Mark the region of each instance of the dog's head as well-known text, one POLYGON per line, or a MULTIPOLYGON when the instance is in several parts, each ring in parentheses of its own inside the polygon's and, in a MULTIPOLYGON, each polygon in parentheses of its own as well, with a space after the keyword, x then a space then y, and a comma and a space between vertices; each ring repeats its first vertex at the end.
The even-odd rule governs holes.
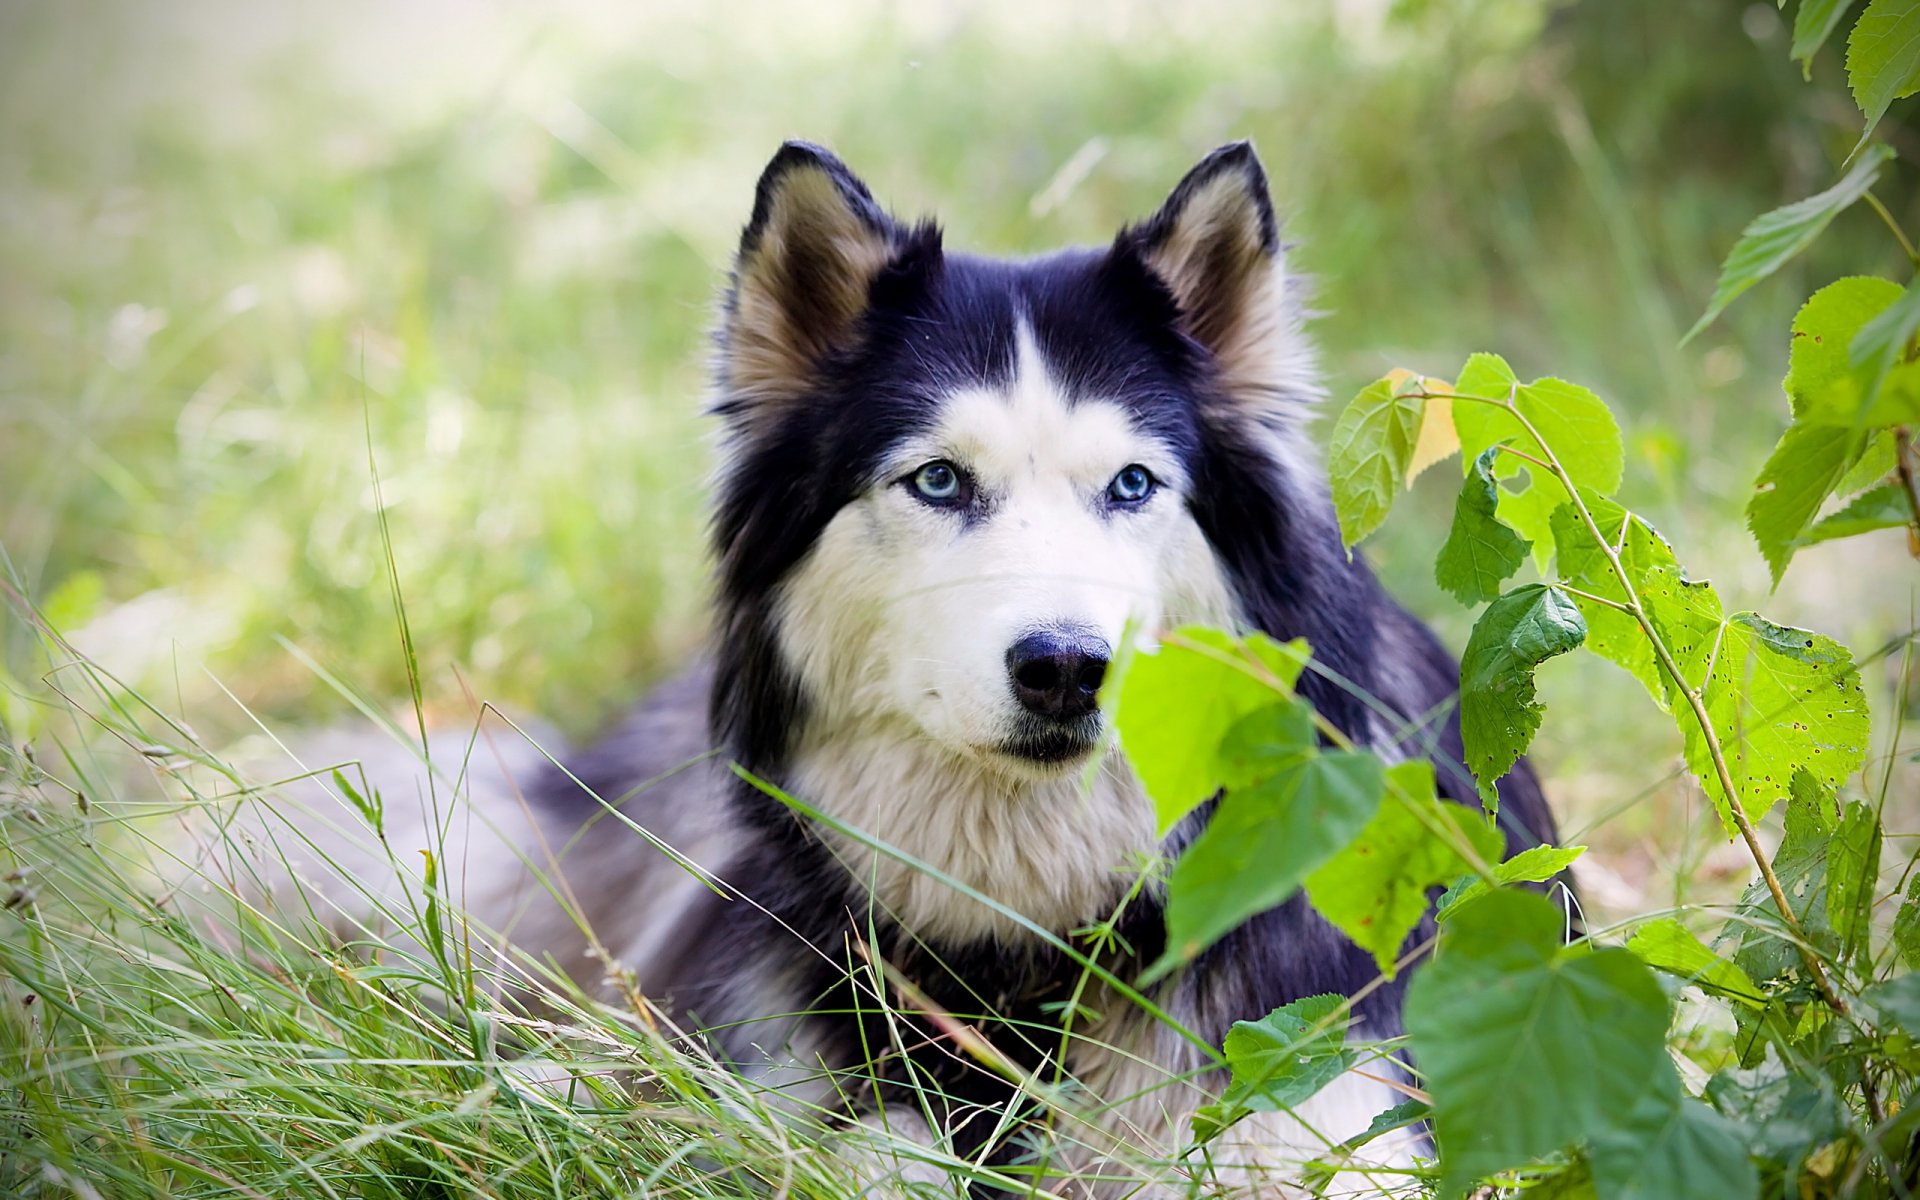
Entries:
POLYGON ((716 713, 734 751, 752 763, 780 757, 794 728, 893 730, 1022 777, 1055 775, 1082 761, 1103 735, 1095 694, 1129 624, 1148 632, 1192 619, 1228 624, 1247 617, 1244 558, 1285 533, 1291 494, 1314 485, 1298 430, 1316 390, 1263 171, 1248 144, 1227 145, 1196 165, 1152 218, 1122 231, 1110 246, 1012 263, 945 252, 936 226, 894 221, 838 159, 816 146, 789 142, 765 169, 742 241, 719 335, 719 412, 724 424, 715 528, 724 618, 716 713))

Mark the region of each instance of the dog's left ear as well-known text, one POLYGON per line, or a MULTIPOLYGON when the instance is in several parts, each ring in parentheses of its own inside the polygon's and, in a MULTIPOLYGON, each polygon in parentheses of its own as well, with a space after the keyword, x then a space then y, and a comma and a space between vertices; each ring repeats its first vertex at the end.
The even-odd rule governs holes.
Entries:
POLYGON ((1312 398, 1312 358, 1300 335, 1301 314, 1294 300, 1265 173, 1251 144, 1243 141, 1219 147, 1184 177, 1155 216, 1120 233, 1114 252, 1131 256, 1165 287, 1176 307, 1179 329, 1209 352, 1229 390, 1252 389, 1268 397, 1281 392, 1312 398))

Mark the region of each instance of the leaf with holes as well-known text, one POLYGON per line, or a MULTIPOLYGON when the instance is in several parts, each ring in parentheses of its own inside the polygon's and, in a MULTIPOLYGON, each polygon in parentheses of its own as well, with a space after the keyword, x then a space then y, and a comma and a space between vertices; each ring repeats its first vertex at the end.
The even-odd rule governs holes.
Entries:
POLYGON ((1190 625, 1164 637, 1156 650, 1135 652, 1121 676, 1115 721, 1124 753, 1155 806, 1162 832, 1217 792, 1223 783, 1219 773, 1218 751, 1228 731, 1240 718, 1289 694, 1309 655, 1304 639, 1280 644, 1256 632, 1241 640, 1216 630, 1190 625))
POLYGON ((1618 1133, 1632 1135, 1634 1109, 1643 1097, 1671 1079, 1664 1043, 1669 1014, 1665 996, 1650 970, 1624 950, 1561 947, 1563 916, 1553 903, 1533 893, 1502 889, 1466 907, 1445 925, 1435 958, 1414 975, 1405 1000, 1405 1025, 1432 1100, 1444 1174, 1443 1195, 1457 1196, 1474 1180, 1618 1133))
POLYGON ((1258 1021, 1237 1021, 1225 1037, 1223 1051, 1232 1078, 1217 1103, 1197 1109, 1192 1118, 1195 1141, 1206 1142, 1250 1113, 1284 1111, 1300 1106, 1352 1066, 1358 1056, 1345 1046, 1350 1001, 1341 995, 1326 994, 1306 997, 1280 1007, 1258 1021))
POLYGON ((1477 780, 1482 799, 1490 808, 1498 805, 1495 783, 1510 769, 1537 732, 1543 710, 1535 698, 1533 673, 1540 663, 1578 647, 1586 637, 1586 625, 1571 599, 1556 588, 1535 584, 1517 588, 1491 603, 1475 625, 1461 662, 1460 721, 1466 761, 1477 780))
POLYGON ((1428 910, 1428 891, 1473 869, 1457 846, 1469 846, 1482 862, 1496 861, 1502 849, 1502 836, 1477 813, 1437 799, 1433 765, 1426 761, 1407 761, 1387 769, 1389 797, 1355 840, 1306 878, 1307 893, 1315 909, 1371 954, 1386 978, 1395 976, 1399 951, 1428 910), (1452 835, 1446 839, 1431 830, 1434 823, 1452 827, 1452 835), (1425 822, 1416 814, 1415 806, 1428 814, 1425 822))
MULTIPOLYGON (((1920 421, 1920 387, 1914 382, 1919 371, 1910 358, 1916 332, 1920 332, 1920 281, 1916 281, 1860 329, 1849 345, 1848 356, 1858 391, 1858 401, 1845 417, 1854 427, 1895 425, 1920 421)), ((1916 40, 1920 40, 1920 26, 1915 29, 1916 40)))
POLYGON ((1420 432, 1424 403, 1419 394, 1423 381, 1410 376, 1403 379, 1383 378, 1366 387, 1350 402, 1337 421, 1330 440, 1327 465, 1330 488, 1344 543, 1350 547, 1378 528, 1390 510, 1412 463, 1420 432))
POLYGON ((1474 459, 1457 501, 1451 531, 1435 562, 1435 581, 1464 604, 1471 605, 1497 598, 1505 581, 1514 575, 1525 561, 1530 544, 1495 516, 1500 491, 1491 469, 1499 447, 1490 447, 1474 459))
POLYGON ((1869 148, 1838 183, 1821 193, 1763 214, 1748 225, 1724 262, 1713 296, 1704 314, 1682 341, 1691 340, 1717 317, 1736 297, 1773 273, 1815 240, 1837 214, 1853 204, 1873 186, 1884 163, 1894 155, 1890 148, 1878 145, 1869 148))
MULTIPOLYGON (((1775 624, 1749 611, 1722 620, 1710 647, 1702 633, 1681 666, 1700 661, 1708 667, 1702 684, 1689 675, 1688 684, 1698 687, 1736 794, 1727 796, 1706 740, 1691 709, 1677 704, 1674 711, 1685 741, 1687 761, 1718 808, 1729 837, 1738 830, 1729 805, 1737 802, 1749 820, 1757 822, 1776 804, 1787 798, 1795 769, 1804 768, 1823 789, 1834 790, 1864 761, 1870 722, 1863 686, 1846 647, 1820 635, 1775 624)), ((1678 624, 1700 614, 1675 614, 1673 597, 1655 594, 1648 606, 1665 620, 1678 624)))
POLYGON ((1791 326, 1788 373, 1782 382, 1795 420, 1851 427, 1859 404, 1858 382, 1851 347, 1864 328, 1902 297, 1902 289, 1892 281, 1875 276, 1849 276, 1818 289, 1796 313, 1791 326))

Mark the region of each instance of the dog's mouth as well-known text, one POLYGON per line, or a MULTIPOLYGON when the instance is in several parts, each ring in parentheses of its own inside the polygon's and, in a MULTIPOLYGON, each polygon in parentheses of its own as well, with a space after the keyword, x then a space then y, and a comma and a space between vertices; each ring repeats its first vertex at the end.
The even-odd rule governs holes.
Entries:
POLYGON ((1097 716, 1091 719, 1065 724, 1046 724, 1024 729, 1000 744, 999 749, 1003 755, 1041 766, 1056 766, 1073 763, 1083 759, 1094 750, 1098 742, 1100 724, 1097 716))

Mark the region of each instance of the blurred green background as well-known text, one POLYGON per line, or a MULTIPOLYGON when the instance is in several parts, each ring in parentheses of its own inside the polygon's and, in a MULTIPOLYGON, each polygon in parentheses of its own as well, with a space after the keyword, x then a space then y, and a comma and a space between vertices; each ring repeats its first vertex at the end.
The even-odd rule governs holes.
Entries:
MULTIPOLYGON (((389 597, 371 454, 431 711, 465 721, 469 694, 546 716, 582 737, 701 642, 705 330, 759 168, 785 136, 831 144, 902 214, 938 213, 952 245, 1015 254, 1100 240, 1155 206, 1187 166, 1219 141, 1251 136, 1265 157, 1301 268, 1318 278, 1317 329, 1336 401, 1393 364, 1450 376, 1475 348, 1593 386, 1620 410, 1629 444, 1627 494, 1734 603, 1829 632, 1866 655, 1915 624, 1916 574, 1896 533, 1803 551, 1776 595, 1740 521, 1752 479, 1787 416, 1779 384, 1797 300, 1842 273, 1898 274, 1899 250, 1862 208, 1685 350, 1679 346, 1738 230, 1757 212, 1826 187, 1859 128, 1832 46, 1803 83, 1774 4, 1695 0, 1229 3, 785 4, 728 2, 694 5, 11 3, 0 9, 0 545, 8 578, 86 653, 217 741, 261 718, 298 727, 337 718, 346 702, 322 671, 384 704, 405 699, 406 666, 389 597)), ((1630 680, 1594 658, 1573 658, 1542 673, 1550 713, 1537 750, 1571 831, 1604 843, 1588 886, 1602 906, 1745 876, 1677 767, 1677 737, 1630 680)), ((1459 645, 1470 620, 1430 582, 1458 476, 1435 470, 1370 549, 1390 585, 1459 645)), ((0 716, 19 739, 62 717, 53 662, 9 606, 0 716)), ((1868 672, 1886 747, 1899 654, 1868 672)), ((1881 134, 1910 162, 1920 159, 1910 106, 1896 106, 1881 134)), ((1903 219, 1919 215, 1908 168, 1881 193, 1903 219)))

